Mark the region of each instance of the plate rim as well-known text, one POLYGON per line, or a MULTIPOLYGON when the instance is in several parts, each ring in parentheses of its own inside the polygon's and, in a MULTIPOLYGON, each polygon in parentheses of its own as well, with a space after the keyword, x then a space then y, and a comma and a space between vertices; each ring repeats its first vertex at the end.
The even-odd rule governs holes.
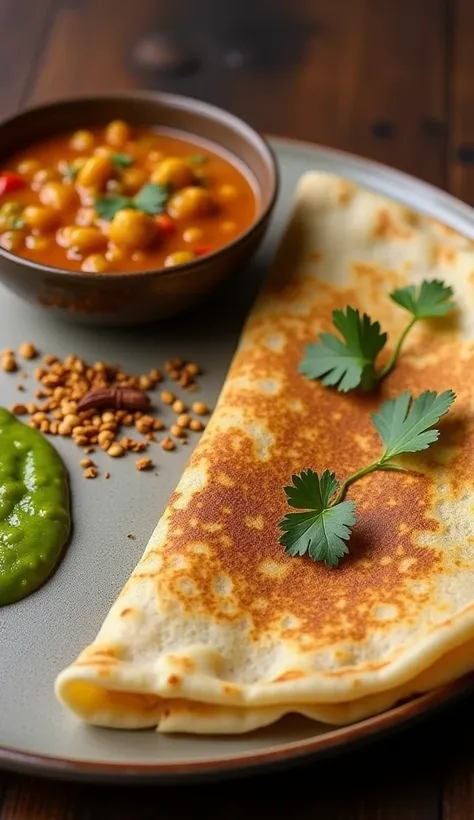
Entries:
POLYGON ((332 160, 335 164, 340 163, 345 166, 344 176, 353 176, 347 171, 348 167, 357 179, 364 178, 361 184, 371 190, 396 200, 426 215, 445 223, 470 239, 474 241, 474 207, 435 185, 384 163, 344 150, 301 139, 270 134, 265 135, 270 144, 277 152, 291 149, 316 153, 332 160), (394 188, 398 189, 395 194, 394 188))
MULTIPOLYGON (((90 782, 156 783, 169 784, 181 782, 211 780, 222 775, 226 777, 243 776, 296 764, 308 758, 313 760, 351 750, 356 746, 410 725, 473 691, 474 672, 450 684, 404 702, 384 712, 353 724, 335 728, 322 734, 303 739, 277 744, 270 748, 196 760, 146 763, 105 762, 54 756, 24 751, 0 745, 0 765, 3 770, 37 775, 54 779, 90 782)), ((264 134, 277 152, 290 149, 318 154, 344 166, 344 175, 351 176, 346 167, 354 171, 355 176, 374 177, 373 181, 365 178, 361 184, 384 195, 392 197, 448 225, 474 240, 474 208, 439 188, 404 172, 379 162, 348 152, 307 141, 270 134, 264 134)))
POLYGON ((277 745, 268 750, 227 755, 218 759, 210 758, 198 761, 191 759, 180 762, 140 764, 118 763, 107 763, 84 759, 60 758, 39 753, 22 752, 6 747, 0 747, 0 764, 4 770, 24 774, 31 774, 57 780, 103 783, 120 782, 124 784, 143 783, 173 785, 186 781, 211 781, 223 775, 227 778, 268 772, 280 768, 289 767, 307 759, 315 760, 333 756, 339 750, 345 753, 375 738, 379 739, 398 729, 405 729, 419 720, 439 711, 454 701, 472 693, 474 686, 474 672, 452 683, 405 702, 382 713, 350 725, 339 727, 320 735, 277 745))

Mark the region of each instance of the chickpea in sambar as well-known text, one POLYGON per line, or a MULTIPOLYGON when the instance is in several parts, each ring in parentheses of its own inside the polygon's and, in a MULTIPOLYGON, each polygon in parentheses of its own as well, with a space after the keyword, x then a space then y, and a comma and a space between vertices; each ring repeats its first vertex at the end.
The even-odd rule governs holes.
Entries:
POLYGON ((256 192, 249 173, 233 158, 188 140, 184 135, 134 127, 117 119, 103 128, 82 129, 39 142, 12 158, 0 171, 0 246, 17 255, 49 266, 100 274, 153 270, 190 262, 229 243, 250 227, 257 213, 256 192))

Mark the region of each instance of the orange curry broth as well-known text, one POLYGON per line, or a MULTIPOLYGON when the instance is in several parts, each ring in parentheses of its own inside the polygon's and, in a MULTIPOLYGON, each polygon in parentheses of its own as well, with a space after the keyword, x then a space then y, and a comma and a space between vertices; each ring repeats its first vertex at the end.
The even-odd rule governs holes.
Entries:
MULTIPOLYGON (((110 242, 94 254, 102 256, 105 269, 97 272, 125 272, 158 269, 170 264, 169 255, 175 252, 190 251, 198 257, 216 250, 232 241, 247 229, 255 219, 257 208, 256 192, 245 172, 224 156, 209 148, 207 144, 194 143, 174 134, 142 128, 131 129, 132 138, 120 146, 108 146, 105 138, 106 128, 87 130, 94 135, 95 146, 90 150, 76 151, 70 145, 72 133, 62 134, 35 144, 10 159, 0 170, 18 173, 18 165, 26 159, 38 160, 42 168, 58 170, 62 163, 71 163, 79 157, 93 157, 95 148, 105 145, 113 153, 133 156, 133 168, 144 168, 148 174, 144 184, 150 183, 150 176, 163 159, 170 157, 186 158, 195 176, 192 184, 203 186, 212 196, 216 210, 206 216, 174 218, 166 231, 160 225, 150 245, 144 248, 121 248, 110 242), (197 228, 200 235, 197 241, 187 241, 183 236, 188 228, 197 228), (194 165, 189 159, 197 155, 205 156, 206 162, 194 165), (224 196, 222 186, 234 186, 234 196, 224 196), (119 254, 120 260, 114 257, 114 249, 119 254)), ((0 244, 15 254, 49 266, 80 271, 88 254, 61 246, 57 241, 58 229, 83 223, 79 214, 84 205, 77 193, 71 205, 57 212, 57 222, 51 230, 25 228, 15 231, 15 247, 9 246, 4 233, 0 233, 0 244), (33 248, 27 245, 35 242, 34 236, 39 237, 47 247, 33 248)), ((26 186, 0 196, 0 209, 5 203, 16 202, 22 205, 42 205, 39 197, 40 191, 30 188, 32 177, 24 175, 26 186)), ((91 223, 107 235, 111 223, 100 219, 91 223)), ((68 180, 60 174, 57 181, 74 186, 78 180, 68 180)), ((95 195, 114 193, 103 186, 95 195)), ((117 169, 114 177, 120 182, 121 170, 117 169)), ((90 198, 85 207, 92 205, 90 198)))

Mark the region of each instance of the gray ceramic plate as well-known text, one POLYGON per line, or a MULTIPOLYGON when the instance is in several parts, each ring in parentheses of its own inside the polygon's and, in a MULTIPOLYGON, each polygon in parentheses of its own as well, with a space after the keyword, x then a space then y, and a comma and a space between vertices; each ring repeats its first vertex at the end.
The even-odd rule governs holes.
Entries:
MULTIPOLYGON (((70 471, 74 506, 74 534, 69 550, 54 577, 38 592, 20 604, 0 609, 0 766, 71 778, 172 780, 242 771, 316 754, 340 751, 350 744, 399 725, 430 710, 467 689, 466 681, 398 707, 383 715, 348 728, 335 730, 300 719, 287 719, 270 728, 243 737, 162 737, 150 731, 132 733, 95 729, 81 725, 61 708, 53 696, 53 679, 95 635, 114 598, 133 569, 185 465, 191 447, 169 454, 156 447, 157 474, 137 473, 132 457, 114 463, 102 452, 96 460, 113 474, 110 480, 84 481, 78 463, 81 453, 70 440, 56 440, 70 471)), ((22 341, 31 340, 45 352, 74 353, 86 359, 117 362, 133 372, 145 372, 177 354, 199 362, 205 369, 198 396, 213 406, 224 379, 241 325, 263 273, 271 259, 290 208, 294 187, 303 172, 317 167, 345 175, 431 215, 474 238, 473 210, 438 190, 392 170, 352 156, 314 146, 274 140, 283 176, 281 194, 269 236, 251 268, 217 297, 198 315, 137 330, 103 330, 53 321, 46 313, 24 305, 6 291, 0 290, 0 347, 17 348, 22 341)), ((0 404, 7 406, 34 392, 33 379, 27 379, 28 394, 16 392, 19 378, 0 373, 0 404)))

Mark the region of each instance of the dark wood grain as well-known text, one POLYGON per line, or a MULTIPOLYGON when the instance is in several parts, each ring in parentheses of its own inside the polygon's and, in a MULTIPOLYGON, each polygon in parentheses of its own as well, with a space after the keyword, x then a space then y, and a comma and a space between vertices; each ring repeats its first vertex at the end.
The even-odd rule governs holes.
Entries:
POLYGON ((0 52, 0 109, 2 116, 6 115, 24 103, 28 96, 28 89, 42 52, 42 43, 54 14, 56 0, 37 0, 33 3, 28 0, 3 0, 0 4, 0 29, 2 33, 2 48, 0 52))
POLYGON ((465 751, 462 755, 456 754, 454 760, 450 766, 445 778, 443 804, 443 820, 470 820, 474 815, 474 756, 471 749, 465 751))
POLYGON ((443 187, 446 185, 447 91, 446 84, 446 61, 447 57, 446 26, 447 9, 444 0, 405 0, 384 4, 383 15, 379 3, 372 1, 363 4, 363 17, 357 21, 361 32, 355 72, 352 59, 346 66, 346 76, 352 76, 353 87, 344 102, 343 111, 350 112, 346 124, 343 147, 401 169, 443 187), (378 136, 374 126, 381 123, 390 124, 393 135, 378 136))
MULTIPOLYGON (((121 88, 146 87, 185 93, 215 102, 239 114, 261 130, 327 144, 379 160, 449 189, 461 198, 474 203, 474 5, 472 0, 395 0, 238 0, 237 4, 218 0, 153 0, 0 0, 0 21, 4 35, 0 57, 0 110, 5 114, 23 104, 59 97, 121 88)), ((0 820, 146 820, 157 817, 161 820, 237 820, 261 817, 310 820, 472 820, 474 816, 474 744, 471 740, 474 717, 474 703, 470 701, 393 738, 329 762, 256 779, 181 788, 125 789, 59 784, 0 773, 0 820)))
POLYGON ((451 94, 450 109, 451 133, 449 157, 449 188, 455 195, 473 205, 474 203, 474 54, 470 33, 474 24, 474 4, 468 0, 457 0, 453 4, 453 21, 451 67, 451 94))
POLYGON ((128 71, 126 58, 137 37, 150 26, 160 21, 160 10, 164 4, 153 0, 133 0, 132 4, 110 0, 56 0, 57 4, 53 22, 45 40, 35 76, 29 90, 28 100, 36 102, 61 97, 134 87, 138 84, 128 71))
POLYGON ((43 820, 72 820, 74 811, 69 799, 68 790, 51 784, 45 781, 43 782, 26 778, 10 777, 4 793, 2 810, 0 816, 2 820, 43 820))
MULTIPOLYGON (((299 768, 255 778, 186 787, 128 788, 56 784, 11 775, 1 820, 133 820, 153 820, 158 817, 162 820, 238 820, 268 817, 285 820, 296 815, 299 820, 444 820, 458 817, 441 814, 443 778, 459 733, 461 711, 452 708, 433 719, 391 738, 317 765, 307 764, 299 768)), ((474 705, 462 712, 466 726, 474 715, 474 705)))
POLYGON ((228 107, 264 131, 315 141, 370 156, 443 186, 446 182, 447 98, 446 77, 447 44, 446 35, 447 3, 443 0, 402 0, 386 4, 382 15, 377 0, 294 0, 291 4, 278 0, 240 0, 231 16, 228 5, 216 0, 135 1, 133 15, 128 5, 111 0, 66 1, 59 0, 54 22, 48 33, 35 77, 29 88, 29 100, 37 101, 59 96, 133 86, 146 86, 187 93, 228 107), (141 70, 132 56, 137 37, 154 31, 179 40, 182 47, 197 53, 197 70, 177 76, 141 70), (273 35, 274 50, 267 45, 273 35), (234 65, 237 56, 243 63, 234 65))
MULTIPOLYGON (((450 6, 451 22, 449 60, 449 83, 450 87, 449 108, 450 136, 447 155, 448 187, 454 195, 474 205, 474 55, 470 33, 474 24, 474 6, 470 0, 455 0, 450 6)), ((445 772, 443 804, 443 820, 471 820, 474 816, 474 745, 465 729, 460 728, 459 735, 445 772)))

